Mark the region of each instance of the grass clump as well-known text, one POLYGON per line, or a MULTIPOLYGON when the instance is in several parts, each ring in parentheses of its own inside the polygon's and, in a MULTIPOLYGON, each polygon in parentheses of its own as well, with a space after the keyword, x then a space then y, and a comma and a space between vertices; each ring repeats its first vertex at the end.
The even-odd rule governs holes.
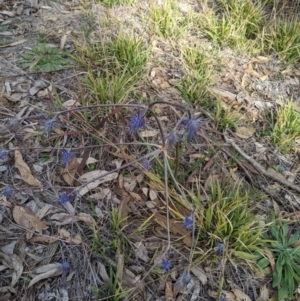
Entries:
POLYGON ((206 54, 196 46, 184 49, 183 53, 183 57, 185 61, 187 71, 185 76, 177 82, 176 86, 180 91, 184 99, 191 102, 193 104, 203 104, 204 100, 208 95, 208 91, 207 88, 212 84, 211 80, 212 70, 210 60, 206 54))
POLYGON ((99 3, 100 3, 107 7, 111 8, 117 5, 122 5, 133 4, 137 3, 138 0, 97 0, 94 2, 99 3))
POLYGON ((227 128, 231 129, 235 129, 238 126, 240 118, 237 112, 233 111, 229 108, 223 109, 221 100, 217 100, 216 104, 213 109, 211 113, 207 113, 213 121, 215 125, 219 130, 223 130, 227 128))
POLYGON ((175 39, 182 35, 187 28, 189 23, 189 18, 184 16, 184 15, 180 10, 175 1, 171 0, 166 0, 168 1, 163 1, 161 5, 157 4, 155 0, 151 2, 148 14, 148 19, 149 27, 152 33, 162 37, 171 39, 175 39))
POLYGON ((287 63, 291 64, 295 62, 300 61, 300 23, 297 17, 290 17, 279 20, 281 19, 276 19, 271 25, 268 30, 265 36, 265 48, 269 53, 272 49, 276 51, 282 60, 286 61, 287 63))
POLYGON ((279 146, 284 153, 289 152, 295 145, 297 139, 300 139, 300 113, 296 111, 294 103, 290 100, 289 102, 281 104, 276 113, 271 115, 272 128, 270 136, 273 143, 279 146))
POLYGON ((254 3, 250 0, 240 0, 236 1, 230 0, 223 0, 220 2, 221 12, 217 12, 213 10, 209 10, 206 14, 202 14, 196 17, 196 23, 207 36, 215 43, 231 47, 239 51, 244 51, 257 52, 258 38, 262 31, 263 25, 265 21, 264 5, 259 1, 254 3))
MULTIPOLYGON (((254 217, 253 211, 254 209, 250 202, 250 195, 240 186, 227 183, 225 185, 221 185, 219 181, 213 181, 210 188, 209 197, 207 203, 203 205, 197 199, 196 202, 200 203, 198 224, 201 231, 200 237, 212 246, 216 246, 219 241, 225 244, 228 251, 227 255, 231 255, 246 259, 250 258, 248 254, 262 249, 261 242, 262 244, 261 236, 263 231, 263 227, 259 225, 254 217)), ((251 195, 251 200, 253 200, 253 195, 251 195)))
POLYGON ((130 93, 135 91, 138 83, 142 79, 148 59, 148 51, 143 41, 132 34, 128 35, 120 28, 118 35, 112 39, 104 42, 90 43, 86 42, 84 47, 78 47, 77 60, 82 65, 88 68, 88 73, 83 81, 91 92, 96 96, 97 102, 102 103, 119 103, 124 101, 130 93))

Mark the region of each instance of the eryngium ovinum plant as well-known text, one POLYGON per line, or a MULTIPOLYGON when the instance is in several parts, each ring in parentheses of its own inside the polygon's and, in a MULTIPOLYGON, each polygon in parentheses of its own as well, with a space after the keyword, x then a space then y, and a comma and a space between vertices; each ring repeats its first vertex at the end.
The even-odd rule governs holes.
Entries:
MULTIPOLYGON (((75 111, 80 111, 89 109, 106 108, 104 109, 113 108, 112 112, 103 118, 96 127, 97 130, 101 129, 110 118, 124 108, 133 108, 135 112, 129 117, 129 127, 128 134, 132 136, 136 135, 146 125, 146 114, 150 113, 154 116, 160 132, 162 144, 138 143, 154 150, 149 153, 119 167, 75 187, 52 186, 48 188, 54 190, 57 197, 57 205, 67 207, 69 203, 74 202, 74 209, 80 196, 79 191, 93 182, 101 179, 112 173, 131 166, 139 166, 148 172, 152 167, 152 161, 160 155, 163 157, 164 171, 165 202, 167 210, 166 213, 167 217, 168 243, 162 257, 161 268, 164 272, 168 272, 174 267, 169 257, 171 247, 169 217, 169 204, 168 181, 170 175, 177 189, 188 205, 189 204, 185 194, 178 184, 175 177, 176 171, 174 172, 171 167, 168 160, 168 151, 175 149, 175 167, 179 165, 179 144, 186 139, 190 143, 195 137, 197 131, 203 123, 200 119, 200 115, 196 116, 192 115, 191 111, 182 106, 162 101, 157 101, 148 105, 136 104, 116 104, 94 105, 74 108, 57 112, 53 114, 51 118, 46 118, 45 115, 37 115, 27 116, 17 120, 9 120, 6 126, 8 130, 12 132, 12 123, 14 133, 16 133, 22 121, 32 119, 36 120, 40 119, 44 120, 40 135, 43 138, 59 127, 63 116, 75 111), (157 104, 164 104, 176 107, 182 111, 182 116, 177 122, 173 130, 167 133, 164 133, 161 123, 151 108, 157 104), (178 131, 183 127, 184 131, 178 131)), ((52 148, 53 152, 57 151, 63 166, 68 166, 76 155, 74 150, 67 150, 59 148, 52 148)), ((6 185, 2 188, 1 193, 9 199, 13 200, 16 193, 23 190, 38 190, 42 187, 19 188, 6 185)), ((194 245, 195 220, 192 207, 190 205, 190 215, 186 216, 182 222, 185 228, 192 231, 192 240, 194 245)), ((11 151, 0 145, 0 164, 11 164, 12 158, 11 151)), ((188 268, 183 271, 181 277, 180 285, 184 287, 192 279, 188 268)), ((65 270, 71 267, 67 260, 63 258, 62 265, 62 269, 65 270)), ((144 279, 148 276, 155 265, 145 274, 144 279)), ((33 148, 38 151, 44 149, 42 146, 33 148)), ((127 301, 134 292, 134 290, 126 297, 127 301)), ((122 145, 133 144, 124 142, 122 145)), ((193 246, 191 248, 190 261, 192 252, 193 246)), ((97 145, 89 146, 91 149, 97 145)), ((75 209, 72 214, 75 216, 75 209)), ((107 143, 108 146, 113 143, 107 143)), ((101 146, 105 146, 104 142, 101 146)))

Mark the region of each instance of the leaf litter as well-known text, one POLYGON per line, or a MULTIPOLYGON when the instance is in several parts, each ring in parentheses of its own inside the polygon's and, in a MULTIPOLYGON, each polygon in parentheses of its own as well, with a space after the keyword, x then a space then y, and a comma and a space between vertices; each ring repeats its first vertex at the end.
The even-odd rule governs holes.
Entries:
MULTIPOLYGON (((13 143, 11 150, 18 147, 28 150, 13 150, 15 174, 7 172, 11 166, 1 165, 2 182, 21 188, 11 196, 1 196, 1 228, 1 256, 0 271, 6 276, 0 284, 0 296, 7 300, 26 300, 27 296, 23 287, 34 287, 35 292, 27 292, 42 300, 57 298, 56 293, 47 291, 47 287, 58 287, 58 281, 66 281, 65 300, 77 297, 87 300, 94 298, 87 288, 91 286, 98 287, 111 282, 110 265, 119 272, 115 275, 123 287, 133 288, 140 282, 144 294, 151 298, 157 293, 159 297, 179 298, 194 301, 210 289, 215 289, 216 275, 207 268, 213 263, 197 263, 190 268, 192 279, 187 286, 177 290, 176 283, 182 283, 181 266, 168 277, 164 286, 154 285, 155 280, 137 282, 152 266, 153 255, 164 245, 167 235, 166 206, 159 201, 163 194, 162 189, 145 177, 140 182, 135 179, 143 173, 132 168, 124 175, 117 172, 109 174, 113 157, 108 149, 106 158, 95 159, 91 155, 86 162, 89 168, 95 163, 96 168, 77 177, 80 161, 76 155, 68 165, 55 169, 59 157, 55 151, 43 151, 44 143, 52 134, 62 138, 63 147, 81 147, 89 142, 87 137, 71 140, 76 131, 89 131, 83 122, 80 129, 70 125, 77 114, 71 114, 64 119, 69 123, 61 124, 53 133, 46 133, 39 143, 38 135, 44 116, 23 122, 24 129, 15 134, 13 129, 9 129, 13 143), (126 252, 113 254, 110 242, 116 238, 109 234, 111 211, 116 208, 120 210, 122 219, 120 236, 134 237, 131 243, 133 257, 128 260, 126 252), (79 200, 59 206, 51 188, 52 182, 71 186, 91 182, 79 190, 79 200), (42 196, 43 201, 34 212, 26 207, 33 197, 25 190, 32 186, 51 192, 42 196), (72 277, 65 278, 60 263, 67 256, 72 266, 72 277), (108 248, 103 257, 88 250, 94 237, 93 249, 108 248), (132 235, 138 226, 144 226, 147 232, 137 235, 132 235), (39 146, 44 157, 39 157, 36 151, 29 151, 32 146, 39 146), (28 274, 31 278, 28 286, 23 279, 28 280, 28 274), (22 248, 21 237, 26 238, 22 248), (97 243, 94 233, 99 234, 97 243), (36 169, 33 161, 40 166, 36 169), (15 239, 10 244, 8 238, 15 239), (141 219, 147 219, 145 225, 141 219), (111 259, 106 261, 105 256, 111 259)), ((211 92, 220 97, 224 108, 237 108, 241 103, 251 116, 235 132, 256 159, 262 161, 262 165, 276 165, 278 157, 274 149, 269 152, 265 142, 259 156, 250 139, 254 139, 256 144, 263 141, 257 139, 258 128, 252 124, 257 120, 263 121, 260 110, 276 106, 273 99, 287 96, 286 88, 294 87, 292 94, 297 99, 298 76, 295 70, 288 70, 286 79, 281 83, 272 79, 272 58, 260 56, 247 58, 247 63, 238 68, 244 58, 223 51, 228 62, 216 76, 216 85, 211 92)), ((61 103, 65 108, 73 108, 84 104, 76 98, 78 85, 72 72, 61 70, 55 73, 40 73, 38 66, 42 58, 38 56, 27 65, 32 72, 25 72, 17 66, 11 58, 10 52, 26 54, 25 50, 33 50, 33 41, 11 30, 14 39, 0 45, 5 57, 1 59, 1 76, 8 77, 4 82, 0 81, 1 92, 0 104, 8 109, 0 118, 15 114, 19 120, 31 114, 32 99, 37 102, 33 104, 43 114, 57 104, 53 99, 59 96, 54 91, 60 91, 61 103), (45 84, 45 78, 50 79, 51 85, 45 84)), ((47 34, 56 42, 56 48, 69 49, 73 46, 66 30, 76 36, 80 31, 77 20, 81 7, 79 3, 44 3, 40 1, 30 2, 29 7, 23 6, 21 2, 11 6, 7 0, 5 11, 1 8, 1 24, 21 15, 25 25, 34 28, 37 22, 43 25, 54 22, 47 34)), ((162 58, 171 48, 158 38, 153 42, 156 58, 163 59, 167 67, 154 67, 149 71, 151 88, 143 93, 170 101, 183 102, 181 95, 172 85, 169 69, 174 70, 175 59, 166 56, 162 58)), ((172 255, 175 262, 187 256, 185 250, 192 246, 191 231, 184 228, 178 216, 187 210, 170 207, 178 214, 170 219, 171 240, 177 245, 181 256, 172 255)), ((233 276, 227 273, 228 284, 223 292, 227 300, 252 300, 248 295, 255 296, 256 292, 245 285, 245 289, 238 289, 233 276)), ((216 167, 220 162, 224 166, 233 164, 227 160, 219 160, 218 155, 209 166, 210 176, 222 179, 219 175, 225 171, 216 167)), ((163 104, 154 108, 161 122, 169 123, 174 117, 163 104)), ((186 149, 190 162, 204 158, 205 149, 201 147, 198 153, 196 144, 186 149)), ((128 8, 122 7, 111 10, 101 7, 100 14, 105 18, 112 13, 118 21, 128 8)), ((140 133, 141 137, 157 142, 159 131, 150 127, 140 133)), ((233 181, 241 179, 240 170, 235 166, 227 170, 233 181)), ((257 289, 260 293, 258 300, 269 300, 269 292, 265 285, 257 289)), ((243 168, 256 175, 260 175, 251 162, 242 161, 243 168)), ((194 250, 198 257, 210 247, 201 245, 194 250)), ((126 149, 119 153, 119 165, 128 158, 126 149)), ((198 183, 201 170, 197 168, 193 183, 198 183)), ((265 169, 270 174, 278 175, 278 168, 265 169)), ((214 181, 205 180, 205 190, 209 189, 214 181)), ((125 123, 120 131, 120 139, 124 138, 125 123)), ((94 28, 92 35, 96 38, 98 28, 94 28)), ((1 146, 9 143, 1 137, 1 146)), ((265 252, 274 266, 272 255, 265 252)), ((132 17, 139 28, 135 13, 132 17)), ((214 137, 221 145, 224 141, 214 137)), ((183 165, 188 164, 183 157, 183 165)), ((292 162, 293 158, 289 156, 288 161, 292 162)), ((204 203, 208 197, 202 197, 204 203)), ((202 144, 209 142, 200 140, 202 144)), ((211 296, 216 297, 214 291, 211 296)))

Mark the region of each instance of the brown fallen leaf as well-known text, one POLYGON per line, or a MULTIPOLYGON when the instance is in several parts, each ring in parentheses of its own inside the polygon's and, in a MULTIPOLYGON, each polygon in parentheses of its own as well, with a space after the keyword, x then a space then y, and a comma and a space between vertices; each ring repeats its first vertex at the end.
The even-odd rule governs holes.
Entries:
POLYGON ((79 164, 76 157, 74 156, 66 167, 62 170, 61 174, 64 180, 68 185, 72 186, 73 183, 75 179, 75 175, 79 164))
POLYGON ((69 243, 72 242, 74 244, 78 245, 82 244, 82 239, 79 233, 75 234, 72 238, 70 232, 64 229, 60 229, 59 232, 60 238, 65 240, 65 241, 69 243))
POLYGON ((17 255, 13 254, 11 255, 10 256, 11 260, 14 270, 12 274, 12 278, 11 287, 13 287, 18 281, 22 274, 23 270, 23 264, 21 259, 17 255))
MULTIPOLYGON (((184 244, 190 247, 192 246, 192 240, 190 231, 186 230, 181 223, 174 219, 170 219, 170 230, 172 233, 182 235, 184 244)), ((167 229, 167 220, 165 216, 160 214, 156 212, 153 217, 153 220, 158 224, 166 229, 167 229)))
POLYGON ((249 126, 250 127, 246 127, 240 126, 242 127, 237 127, 235 134, 240 138, 245 139, 247 139, 253 136, 256 131, 257 130, 253 127, 249 126))
POLYGON ((145 138, 152 137, 154 137, 158 135, 159 133, 159 131, 155 130, 146 130, 142 132, 141 131, 140 135, 145 138))
POLYGON ((103 183, 108 182, 114 180, 118 177, 118 173, 116 172, 111 173, 107 174, 108 172, 104 170, 95 170, 84 174, 78 178, 78 181, 82 183, 86 183, 87 182, 92 181, 81 189, 79 191, 80 196, 84 195, 91 190, 103 183), (102 176, 106 174, 108 175, 104 176, 102 176), (91 180, 96 179, 93 181, 91 180))
MULTIPOLYGON (((13 209, 13 216, 16 223, 26 229, 40 233, 44 230, 48 228, 46 224, 33 214, 30 210, 25 207, 23 207, 15 205, 13 209)), ((31 235, 32 236, 27 239, 29 239, 33 236, 31 235)))
POLYGON ((173 286, 171 281, 166 281, 165 288, 165 299, 168 300, 174 300, 175 296, 173 290, 173 286))
POLYGON ((267 285, 263 285, 260 289, 260 294, 258 298, 257 297, 256 301, 268 301, 269 299, 269 291, 267 287, 265 286, 267 285))
POLYGON ((78 213, 80 214, 76 215, 76 219, 79 221, 86 222, 88 224, 94 224, 95 222, 91 215, 84 213, 78 213))
POLYGON ((251 298, 243 292, 241 290, 237 289, 232 289, 232 291, 234 294, 236 298, 236 301, 251 301, 251 298))
POLYGON ((16 41, 8 44, 0 45, 0 48, 3 48, 15 46, 26 42, 28 40, 26 39, 21 39, 23 40, 16 41))
POLYGON ((206 275, 205 273, 200 267, 196 266, 192 266, 191 269, 192 273, 199 279, 202 284, 202 285, 206 285, 208 280, 206 275))
POLYGON ((29 238, 29 242, 37 242, 48 243, 50 244, 55 242, 60 239, 59 238, 58 236, 49 236, 37 235, 35 236, 30 239, 29 238))
POLYGON ((42 185, 39 181, 34 178, 31 172, 29 167, 25 162, 23 159, 21 152, 19 150, 15 150, 15 167, 19 170, 22 180, 30 185, 35 186, 42 186, 42 185))
MULTIPOLYGON (((38 275, 31 280, 28 286, 28 288, 40 281, 47 278, 57 276, 61 274, 62 272, 60 263, 55 263, 57 264, 50 264, 42 267, 40 268, 44 268, 43 270, 47 270, 49 271, 42 272, 38 275)), ((40 270, 42 271, 42 269, 40 270)))

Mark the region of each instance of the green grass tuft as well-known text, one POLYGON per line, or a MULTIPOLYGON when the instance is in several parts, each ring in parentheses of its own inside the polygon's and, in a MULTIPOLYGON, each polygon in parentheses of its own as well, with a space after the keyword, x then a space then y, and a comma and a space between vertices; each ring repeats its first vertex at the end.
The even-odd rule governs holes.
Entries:
POLYGON ((149 29, 151 33, 162 37, 171 39, 175 39, 182 35, 186 30, 190 22, 189 17, 184 15, 180 10, 178 6, 174 0, 168 0, 164 1, 159 5, 154 1, 151 2, 148 14, 148 21, 149 29))
POLYGON ((271 120, 272 124, 272 128, 270 136, 272 142, 280 147, 282 151, 286 153, 290 151, 294 146, 297 139, 300 140, 300 112, 296 111, 294 103, 291 100, 287 103, 282 103, 277 110, 276 114, 272 114, 271 120))
POLYGON ((289 17, 281 20, 277 19, 272 23, 266 33, 265 38, 265 49, 269 52, 273 50, 277 52, 281 59, 285 61, 290 64, 300 61, 300 23, 297 17, 289 17))

